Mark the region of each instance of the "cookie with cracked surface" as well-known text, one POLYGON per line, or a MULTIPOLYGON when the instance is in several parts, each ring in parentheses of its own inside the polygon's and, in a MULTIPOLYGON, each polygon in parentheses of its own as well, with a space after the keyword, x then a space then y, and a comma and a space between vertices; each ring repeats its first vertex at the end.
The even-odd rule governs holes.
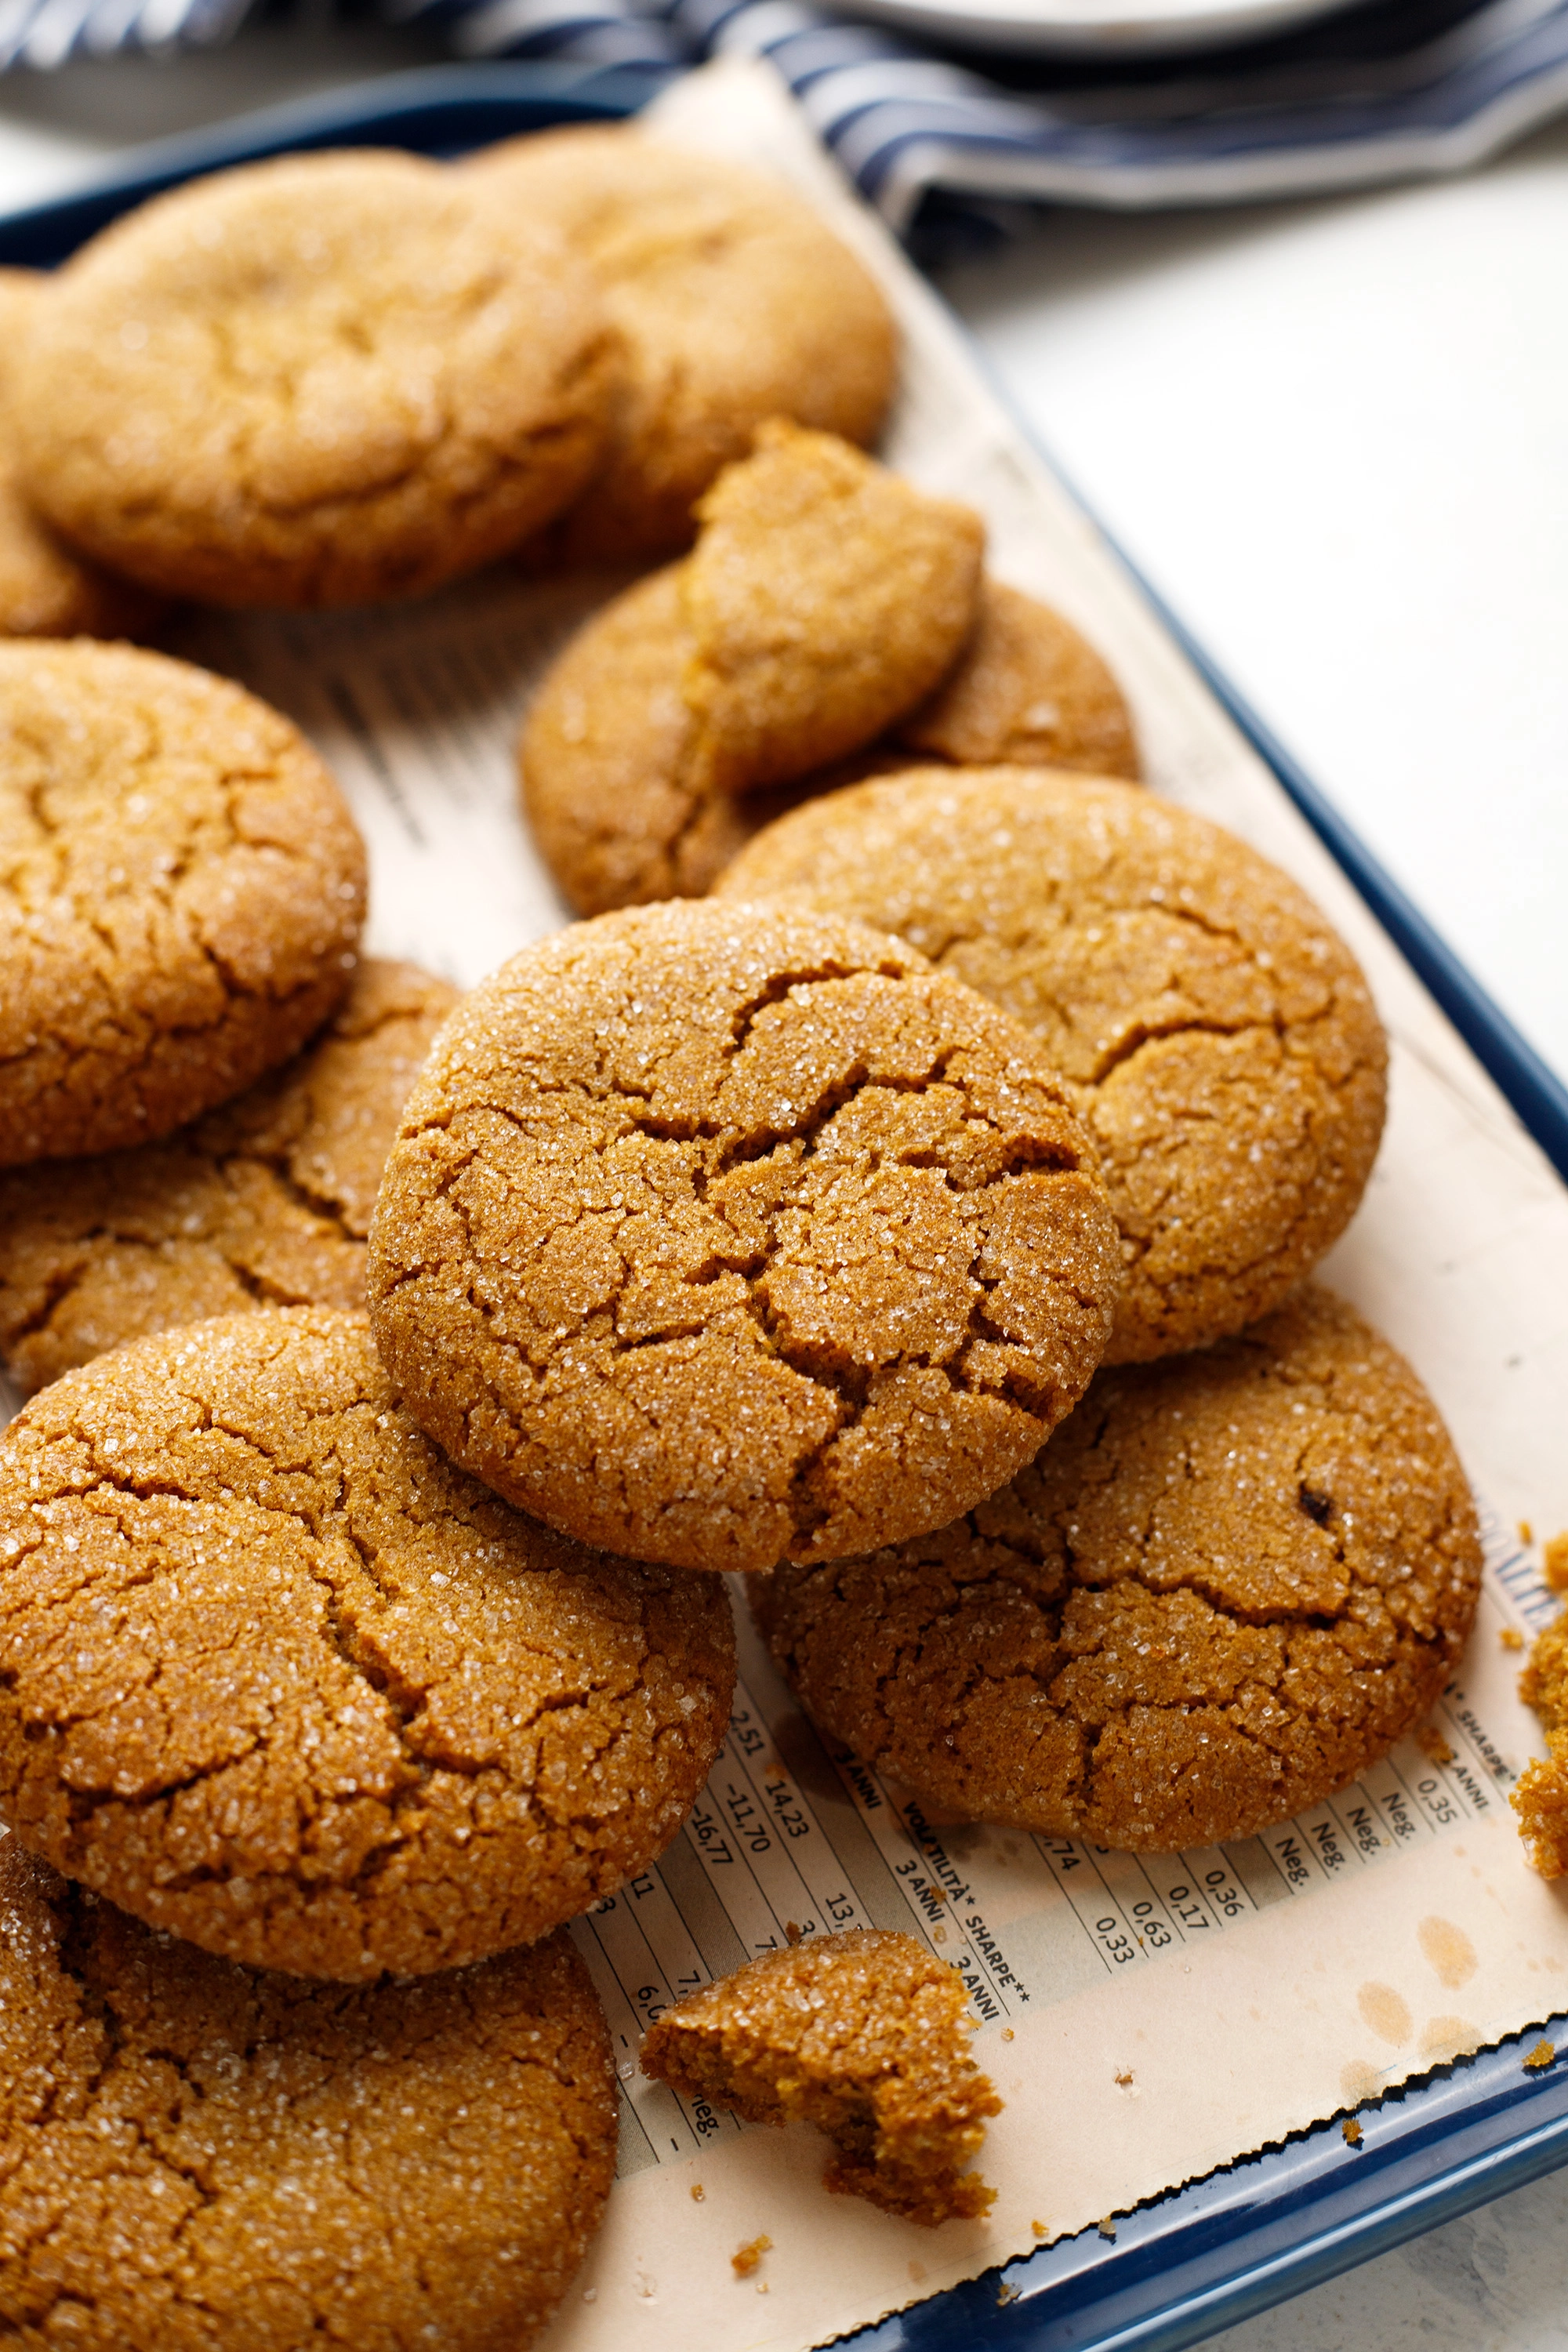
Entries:
POLYGON ((689 757, 695 777, 723 791, 745 793, 779 784, 867 746, 937 687, 959 656, 975 618, 984 541, 984 524, 970 508, 922 492, 842 440, 774 418, 758 429, 752 457, 723 470, 698 506, 701 533, 680 575, 680 594, 695 643, 682 687, 695 722, 689 757))
POLYGON ((96 236, 61 268, 26 352, 17 395, 26 494, 72 544, 153 589, 233 605, 338 605, 424 592, 502 553, 567 505, 587 479, 604 443, 619 348, 586 267, 551 229, 531 223, 484 180, 404 153, 364 152, 285 157, 220 173, 153 200, 96 236))
POLYGON ((582 916, 672 897, 702 896, 755 833, 796 804, 873 774, 933 758, 1046 761, 1137 777, 1137 760, 1125 705, 1099 656, 1050 609, 995 582, 982 582, 979 620, 952 674, 931 700, 869 749, 767 791, 734 795, 699 773, 691 755, 696 725, 681 688, 696 643, 685 617, 679 565, 638 582, 590 619, 552 666, 530 707, 519 750, 522 805, 541 853, 568 903, 582 916))
POLYGON ((908 752, 960 765, 1044 766, 1139 781, 1141 769, 1130 712, 1110 667, 1076 629, 1052 608, 1005 583, 983 581, 974 628, 953 669, 927 702, 895 724, 891 740, 908 752))
POLYGON ((409 1088, 458 992, 415 966, 364 960, 335 1016, 294 1060, 162 1144, 0 1174, 0 1359, 26 1393, 127 1339, 221 1315, 282 1305, 363 1306, 364 1243, 383 1167, 409 1088))
POLYGON ((1360 968, 1303 890, 1244 843, 1205 819, 1121 783, 1015 769, 917 771, 864 783, 788 814, 752 842, 720 879, 718 898, 772 897, 897 932, 1035 1031, 1093 1136, 1121 1230, 1127 1271, 1107 1361, 1140 1360, 1199 1346, 1244 1328, 1282 1298, 1337 1239, 1357 1207, 1380 1142, 1385 1099, 1386 1043, 1360 968))
POLYGON ((24 1844, 153 1926, 247 1965, 350 1980, 458 1967, 549 1932, 647 1865, 673 1837, 719 1750, 731 1702, 734 1634, 722 1586, 587 1551, 521 1516, 448 1464, 400 1409, 361 1316, 309 1308, 221 1318, 127 1345, 43 1391, 0 1437, 0 1804, 24 1844))
POLYGON ((255 697, 195 667, 144 651, 82 641, 0 646, 0 1168, 154 1141, 238 1092, 297 1050, 342 1001, 354 967, 365 898, 364 846, 332 777, 293 724, 255 697))
POLYGON ((700 2098, 757 2124, 811 2123, 826 2133, 837 2151, 824 2178, 829 2190, 858 2195, 893 2213, 927 2226, 984 2214, 996 2193, 965 2168, 981 2148, 986 2118, 1000 2112, 1001 2101, 969 2053, 968 1995, 962 1978, 909 1933, 863 1928, 809 1937, 793 1948, 772 1951, 675 2002, 649 2030, 641 2045, 642 2070, 689 2099, 700 2098))
POLYGON ((580 915, 591 916, 670 898, 701 896, 755 831, 803 798, 901 761, 898 756, 864 753, 770 791, 736 796, 699 777, 692 756, 696 723, 682 694, 682 678, 696 645, 683 615, 679 564, 639 581, 592 617, 550 668, 530 707, 518 751, 523 812, 542 856, 567 903, 580 915))
POLYGON ((847 1564, 779 1570, 754 1584, 754 1608, 774 1659, 817 1724, 868 1764, 903 1782, 940 1813, 1134 1849, 1177 1852, 1249 1835, 1342 1790, 1423 1720, 1453 1670, 1474 1616, 1482 1566, 1474 1505, 1447 1430, 1409 1366, 1349 1306, 1312 1284, 1244 1335, 1176 1360, 1100 1371, 1079 1410, 1009 1487, 934 1535, 847 1564))
POLYGON ((437 2342, 447 2352, 522 2352, 560 2301, 599 2223, 615 2168, 616 2105, 608 2032, 588 1974, 564 1935, 465 1969, 410 1983, 325 1989, 225 1963, 145 1927, 19 1851, 13 1837, 0 1845, 0 2301, 8 2342, 34 2352, 68 2343, 90 2352, 312 2352, 325 2341, 371 2348, 437 2342))
POLYGON ((460 1003, 411 1097, 373 1220, 367 1284, 376 1339, 408 1410, 454 1458, 554 1527, 636 1557, 717 1570, 853 1551, 942 1521, 1013 1475, 1084 1391, 1105 1342, 1119 1269, 1116 1232, 1084 1133, 1028 1033, 906 946, 853 925, 772 908, 688 901, 623 911, 545 939, 510 961, 460 1003))
POLYGON ((79 635, 112 638, 142 635, 154 625, 163 611, 160 601, 78 556, 35 513, 23 494, 17 473, 17 429, 15 416, 16 364, 49 283, 42 272, 0 267, 0 636, 65 637, 79 635))
POLYGON ((863 444, 876 438, 893 393, 899 337, 886 302, 870 274, 806 203, 786 187, 731 161, 666 144, 631 126, 592 126, 532 134, 482 152, 462 168, 502 190, 521 215, 553 225, 591 264, 626 351, 605 458, 586 489, 549 534, 553 552, 576 562, 657 556, 688 546, 693 535, 692 506, 723 465, 746 455, 754 427, 777 414, 863 444))
POLYGON ((1520 1683, 1521 1696, 1537 1711, 1547 1736, 1548 1757, 1530 1760, 1509 1801, 1520 1818, 1520 1830, 1534 1867, 1546 1879, 1568 1874, 1568 1612, 1541 1632, 1520 1683))

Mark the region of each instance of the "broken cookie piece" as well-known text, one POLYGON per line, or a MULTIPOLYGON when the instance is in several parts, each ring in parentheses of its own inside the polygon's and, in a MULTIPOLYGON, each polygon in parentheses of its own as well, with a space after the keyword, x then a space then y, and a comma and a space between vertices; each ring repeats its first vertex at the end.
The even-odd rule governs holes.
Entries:
POLYGON ((1040 602, 996 581, 983 581, 975 624, 955 664, 931 696, 875 743, 763 791, 735 794, 700 772, 693 754, 698 723, 681 688, 697 646, 683 604, 686 565, 673 564, 639 581, 592 615, 552 667, 531 702, 518 752, 523 810, 540 853, 570 908, 584 917, 671 897, 701 897, 758 832, 794 807, 875 774, 909 767, 912 760, 1042 765, 1138 779, 1138 757, 1126 703, 1105 664, 1065 619, 1040 602))
POLYGON ((968 2053, 969 2023, 962 1979, 909 1935, 871 1928, 809 1937, 798 1946, 770 1952, 683 2000, 658 2020, 642 2041, 642 2069, 685 2097, 702 2099, 759 2123, 810 2122, 827 2134, 837 2151, 824 2177, 830 2190, 862 2196, 884 2210, 925 2225, 984 2214, 996 2193, 963 2168, 981 2147, 984 2118, 999 2113, 1002 2103, 968 2053))
POLYGON ((697 509, 703 530, 682 575, 682 597, 696 646, 684 679, 684 697, 696 719, 694 770, 723 790, 743 793, 780 783, 863 747, 932 692, 955 661, 975 621, 984 537, 980 518, 969 508, 925 494, 838 438, 773 419, 759 429, 751 458, 723 470, 697 509))

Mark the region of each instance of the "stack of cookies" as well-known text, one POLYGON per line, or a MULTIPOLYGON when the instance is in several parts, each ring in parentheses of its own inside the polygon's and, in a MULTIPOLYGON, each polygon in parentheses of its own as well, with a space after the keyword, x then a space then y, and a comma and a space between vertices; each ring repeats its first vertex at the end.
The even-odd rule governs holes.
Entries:
POLYGON ((82 641, 0 647, 0 820, 7 838, 0 1198, 0 1341, 14 1378, 38 1391, 0 1440, 0 1886, 5 2169, 0 2198, 4 2310, 24 2341, 296 2347, 323 2329, 348 2341, 522 2342, 554 2307, 602 2211, 614 2166, 615 2095, 603 2012, 562 1927, 662 1851, 701 1788, 727 1726, 735 1664, 723 1587, 587 1549, 522 1516, 453 1465, 405 1414, 373 1347, 363 1309, 366 1232, 404 1097, 455 996, 432 975, 357 956, 366 889, 363 845, 334 782, 289 722, 228 683, 154 654, 82 641))
POLYGON ((10 270, 0 277, 6 358, 0 373, 0 635, 142 634, 170 597, 289 607, 353 604, 428 590, 527 543, 537 561, 622 562, 672 552, 690 540, 692 502, 776 414, 862 443, 879 432, 894 386, 896 331, 875 282, 805 204, 759 175, 620 131, 584 130, 531 138, 449 167, 391 151, 296 156, 215 175, 146 204, 92 240, 50 279, 10 270))
MULTIPOLYGON (((426 590, 494 557, 659 562, 587 625, 536 694, 520 751, 524 807, 578 922, 523 951, 461 1001, 431 974, 359 959, 364 856, 333 780, 289 723, 231 685, 155 654, 79 640, 1 646, 0 1352, 32 1400, 0 1442, 0 2032, 10 2167, 0 2182, 0 2305, 22 2340, 145 2347, 524 2341, 554 2307, 605 2205, 616 2127, 605 2021, 562 1927, 659 1854, 695 1802, 726 1729, 735 1663, 725 1570, 740 1571, 777 1663, 825 1732, 947 1817, 1165 1850, 1246 1835, 1345 1784, 1424 1716, 1466 1637, 1479 1582, 1475 1512, 1447 1433, 1408 1367, 1310 1275, 1359 1202, 1384 1119, 1384 1040, 1354 960, 1298 887, 1240 842, 1143 791, 1128 709, 1106 666, 1064 619, 986 573, 981 520, 867 457, 893 387, 894 333, 871 280, 806 209, 745 173, 601 130, 529 140, 453 167, 377 154, 286 160, 164 196, 95 240, 47 289, 18 280, 0 534, 29 544, 35 583, 0 610, 13 634, 152 627, 160 599, 314 605, 426 590)), ((866 2134, 859 2075, 823 2090, 845 2147, 866 2134)), ((942 2200, 900 2191, 919 2219, 980 2208, 944 2157, 942 2200)), ((965 2150, 990 2094, 955 2056, 965 2150)))

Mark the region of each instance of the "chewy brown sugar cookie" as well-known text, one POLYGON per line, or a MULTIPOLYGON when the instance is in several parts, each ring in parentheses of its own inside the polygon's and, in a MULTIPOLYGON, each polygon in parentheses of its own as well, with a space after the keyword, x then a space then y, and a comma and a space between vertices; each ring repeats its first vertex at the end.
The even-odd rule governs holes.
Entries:
POLYGON ((446 2352, 522 2352, 559 2303, 599 2222, 614 2173, 616 2117, 607 2029, 587 1974, 565 1936, 440 1978, 348 1990, 240 1969, 157 1934, 23 1853, 10 1838, 0 1848, 0 2301, 7 2341, 26 2348, 75 2345, 99 2352, 298 2352, 327 2343, 363 2348, 437 2345, 446 2352))
POLYGON ((81 642, 0 646, 0 1166, 153 1141, 237 1092, 298 1049, 341 1001, 353 971, 366 887, 363 846, 334 782, 297 729, 261 701, 202 670, 148 653, 81 642))
POLYGON ((141 635, 153 624, 162 609, 155 598, 78 557, 34 512, 23 494, 17 477, 16 378, 19 362, 49 282, 40 272, 0 268, 0 636, 65 637, 80 635, 111 638, 141 635))
POLYGON ((1384 1109, 1386 1045, 1363 978, 1347 950, 1300 888, 1242 842, 1204 819, 1124 785, 1014 769, 921 771, 866 782, 784 815, 742 851, 718 885, 721 900, 787 893, 791 903, 873 924, 903 937, 1034 1030, 1091 1131, 1122 1233, 1126 1276, 1107 1360, 1142 1360, 1188 1348, 1243 1328, 1283 1297, 1336 1240, 1357 1206, 1376 1153, 1384 1109))
POLYGON ((616 363, 616 341, 584 264, 483 180, 406 154, 364 152, 283 158, 218 174, 154 200, 102 233, 62 268, 30 341, 18 390, 26 488, 34 503, 81 549, 154 588, 233 604, 335 605, 424 591, 499 555, 565 506, 586 480, 603 444, 616 363))
POLYGON ((931 759, 1041 761, 1136 777, 1138 761, 1125 704, 1102 662, 1058 614, 1011 587, 983 581, 974 628, 938 692, 869 749, 766 792, 723 792, 693 758, 697 726, 682 688, 696 646, 682 603, 682 567, 672 565, 627 589, 585 624, 548 673, 531 706, 520 749, 523 806, 541 853, 570 906, 584 916, 669 897, 703 895, 750 837, 792 805, 882 769, 894 770, 931 759))
POLYGON ((662 143, 630 128, 595 125, 529 136, 481 152, 466 169, 501 191, 519 217, 550 222, 591 262, 625 351, 606 453, 592 481, 552 534, 569 560, 592 561, 670 552, 690 542, 693 504, 721 466, 746 454, 754 427, 777 414, 865 444, 879 431, 897 371, 897 333, 886 303, 870 275, 808 206, 785 187, 731 162, 662 143))
POLYGON ((1473 1503, 1446 1429, 1411 1370, 1346 1304, 1312 1285, 1243 1336, 1161 1364, 1101 1370, 1078 1411, 1010 1486, 934 1535, 851 1562, 780 1570, 754 1585, 756 1612, 775 1660, 817 1725, 949 1818, 980 1820, 1136 1850, 1184 1851, 1252 1834, 1342 1789, 1422 1720, 1454 1668, 1477 1606, 1482 1562, 1473 1503))
POLYGON ((226 1313, 299 1304, 363 1307, 364 1241, 383 1167, 409 1087, 458 992, 445 982, 411 966, 368 960, 360 964, 337 1014, 297 1058, 163 1143, 70 1162, 50 1162, 0 1177, 0 1355, 12 1377, 29 1391, 127 1339, 226 1313))
POLYGON ((377 1340, 408 1409, 457 1460, 554 1526, 636 1556, 694 1568, 746 1569, 853 1550, 950 1516, 1011 1476, 1080 1394, 1102 1349, 1117 1279, 1116 1232, 1081 1131, 1028 1034, 900 944, 847 924, 769 908, 689 901, 604 917, 534 945, 463 1000, 411 1097, 372 1225, 368 1286, 377 1340))
POLYGON ((19 1839, 51 1863, 149 1922, 244 1964, 350 1979, 452 1968, 539 1936, 584 1910, 663 1850, 702 1785, 729 1719, 734 1636, 722 1586, 584 1550, 513 1511, 447 1464, 399 1408, 360 1316, 296 1309, 220 1319, 127 1345, 44 1391, 0 1437, 0 1804, 19 1839))
POLYGON ((689 2100, 706 2100, 757 2124, 812 2123, 836 2144, 824 2185, 925 2225, 984 2214, 996 2192, 963 2168, 982 2147, 985 2118, 1000 2112, 1001 2101, 969 2053, 970 2021, 963 1979, 910 1935, 872 1928, 808 1937, 793 1948, 773 1950, 677 2001, 648 2031, 640 2050, 643 2070, 689 2100))

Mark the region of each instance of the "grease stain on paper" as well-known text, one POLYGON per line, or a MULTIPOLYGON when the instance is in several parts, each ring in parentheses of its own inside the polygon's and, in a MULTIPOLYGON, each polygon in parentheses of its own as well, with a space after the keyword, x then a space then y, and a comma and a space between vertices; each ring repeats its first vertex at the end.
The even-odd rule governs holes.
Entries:
POLYGON ((1454 2015, 1444 2014, 1429 2019, 1422 2030, 1420 2044, 1422 2057, 1429 2063, 1439 2063, 1473 2053, 1480 2048, 1484 2038, 1480 2031, 1467 2020, 1454 2015))
POLYGON ((1363 2061, 1348 2062, 1341 2070, 1342 2094, 1347 2104, 1358 2105, 1379 2095, 1384 2086, 1382 2071, 1363 2061))
POLYGON ((1396 2048, 1409 2042, 1414 2028, 1412 2013, 1405 2000, 1391 1987, 1377 1981, 1368 1981, 1360 1988, 1357 1998, 1358 2008, 1364 2022, 1382 2040, 1396 2048))
POLYGON ((1467 1935, 1458 1927, 1443 1917, 1430 1915, 1420 1922, 1416 1934, 1423 1954, 1446 1989, 1458 1990, 1473 1978, 1480 1965, 1475 1948, 1467 1935))

